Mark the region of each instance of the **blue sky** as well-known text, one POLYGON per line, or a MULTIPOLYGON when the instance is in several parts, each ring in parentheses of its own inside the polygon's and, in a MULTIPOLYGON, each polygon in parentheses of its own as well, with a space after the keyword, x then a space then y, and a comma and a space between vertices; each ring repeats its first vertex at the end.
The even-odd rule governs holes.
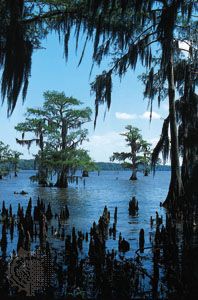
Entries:
MULTIPOLYGON (((75 41, 71 40, 70 45, 68 62, 66 64, 63 52, 63 46, 55 35, 50 35, 43 45, 44 49, 35 51, 32 62, 32 74, 26 100, 23 105, 20 97, 12 115, 8 120, 7 115, 7 107, 5 102, 0 110, 1 122, 0 139, 5 143, 9 144, 11 148, 16 149, 24 154, 22 158, 31 158, 33 154, 37 151, 36 147, 31 148, 29 152, 26 148, 16 144, 15 139, 19 135, 14 128, 17 123, 24 120, 24 114, 27 107, 37 107, 42 105, 43 101, 43 92, 47 90, 65 91, 66 96, 72 96, 84 102, 84 106, 90 106, 93 111, 93 120, 94 118, 94 95, 90 95, 90 82, 94 80, 94 75, 102 71, 103 67, 99 70, 95 68, 91 79, 89 79, 89 74, 92 62, 91 56, 92 52, 91 45, 89 43, 84 58, 79 68, 77 67, 80 55, 80 50, 76 56, 75 51, 75 41)), ((119 78, 114 77, 113 81, 112 104, 104 120, 105 105, 100 107, 99 116, 97 121, 97 125, 94 131, 93 121, 86 125, 89 131, 89 142, 85 142, 83 146, 90 151, 91 157, 96 161, 108 161, 114 151, 126 151, 124 140, 119 134, 124 131, 124 127, 129 124, 136 126, 142 130, 143 137, 154 145, 159 137, 163 120, 161 119, 167 116, 168 108, 166 100, 163 102, 159 110, 156 103, 153 108, 153 119, 150 125, 149 114, 147 110, 148 101, 143 99, 143 84, 136 78, 144 70, 138 65, 135 73, 133 70, 128 72, 124 79, 120 82, 119 78)))

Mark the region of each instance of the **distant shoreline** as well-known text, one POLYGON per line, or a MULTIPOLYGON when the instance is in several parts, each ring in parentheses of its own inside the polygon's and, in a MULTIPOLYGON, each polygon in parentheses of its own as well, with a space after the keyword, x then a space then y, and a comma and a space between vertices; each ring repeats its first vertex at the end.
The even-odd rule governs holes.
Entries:
MULTIPOLYGON (((129 171, 129 169, 126 169, 121 166, 122 165, 118 163, 104 162, 97 162, 95 163, 99 170, 100 171, 129 171)), ((35 165, 34 159, 21 159, 19 162, 19 169, 22 170, 36 170, 35 165)), ((156 171, 170 171, 171 169, 169 165, 158 165, 160 166, 156 166, 156 171)))

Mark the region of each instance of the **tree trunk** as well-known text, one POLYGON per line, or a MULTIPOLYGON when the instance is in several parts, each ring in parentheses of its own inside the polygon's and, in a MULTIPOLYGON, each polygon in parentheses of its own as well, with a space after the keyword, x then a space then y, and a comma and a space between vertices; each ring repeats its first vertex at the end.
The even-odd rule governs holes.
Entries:
POLYGON ((82 176, 83 177, 89 177, 89 175, 88 171, 84 170, 83 169, 82 176))
MULTIPOLYGON (((55 185, 56 187, 63 188, 68 188, 68 178, 67 178, 69 170, 68 167, 63 165, 62 169, 58 175, 56 184, 55 185)), ((62 144, 61 146, 62 150, 66 150, 67 141, 66 141, 68 129, 67 126, 67 122, 65 118, 64 119, 61 111, 61 124, 62 122, 61 129, 61 138, 62 144)))
POLYGON ((191 136, 191 132, 193 132, 196 127, 196 121, 194 125, 194 120, 197 120, 197 106, 195 102, 194 104, 193 97, 193 93, 191 93, 191 85, 192 79, 190 74, 190 70, 188 66, 186 66, 185 75, 184 94, 183 98, 180 99, 181 104, 184 108, 181 110, 185 112, 181 115, 182 122, 181 126, 183 130, 183 158, 181 171, 181 175, 184 188, 185 190, 185 187, 188 183, 190 178, 190 174, 192 170, 191 168, 194 163, 192 162, 192 158, 194 161, 195 154, 198 153, 194 147, 193 141, 192 143, 191 141, 191 146, 189 150, 189 139, 191 139, 190 134, 191 136), (194 149, 195 151, 193 154, 191 153, 194 149))
POLYGON ((178 138, 176 121, 175 104, 175 86, 174 79, 173 58, 173 54, 170 54, 170 58, 167 70, 168 84, 169 109, 170 123, 171 148, 170 150, 171 158, 171 177, 168 194, 166 199, 163 205, 170 208, 175 209, 180 205, 179 200, 183 193, 183 187, 181 177, 179 161, 179 153, 178 138))
POLYGON ((44 152, 43 148, 44 150, 43 141, 43 137, 41 134, 40 141, 40 146, 41 150, 40 155, 40 160, 38 168, 38 184, 42 186, 47 186, 47 182, 48 176, 46 168, 46 165, 45 167, 43 160, 44 162, 44 157, 43 150, 44 152))
POLYGON ((188 205, 192 207, 190 208, 194 211, 196 211, 198 206, 198 186, 197 182, 198 174, 198 159, 192 167, 192 170, 190 178, 184 189, 185 189, 185 197, 186 197, 188 201, 188 205))
POLYGON ((136 177, 137 171, 136 169, 133 169, 132 174, 129 180, 133 180, 131 181, 137 180, 137 175, 136 177))
POLYGON ((57 182, 56 182, 55 186, 61 188, 68 188, 68 178, 67 180, 68 171, 66 167, 62 167, 64 168, 61 170, 60 174, 58 174, 57 182))
POLYGON ((183 151, 182 174, 182 179, 184 187, 184 191, 186 199, 189 205, 193 207, 198 205, 198 187, 197 183, 198 165, 198 138, 197 140, 198 132, 198 125, 197 121, 198 117, 198 97, 192 90, 190 84, 192 80, 189 76, 188 72, 186 72, 188 75, 186 79, 186 93, 184 93, 183 101, 182 105, 185 107, 183 109, 184 113, 182 117, 182 125, 184 134, 183 135, 183 151))
POLYGON ((149 174, 146 161, 147 157, 146 158, 146 153, 144 153, 144 176, 148 176, 148 172, 149 174))
POLYGON ((38 184, 42 186, 47 186, 47 173, 45 168, 42 163, 42 159, 41 162, 40 166, 39 164, 38 173, 38 184))
POLYGON ((136 173, 137 175, 136 162, 136 151, 135 147, 130 146, 132 147, 131 148, 132 160, 131 159, 132 163, 132 174, 129 180, 133 180, 131 181, 137 180, 137 176, 136 173))
POLYGON ((17 177, 17 164, 15 164, 14 167, 14 177, 17 177))
POLYGON ((47 178, 45 170, 41 169, 39 170, 38 171, 38 184, 42 186, 47 186, 47 178))

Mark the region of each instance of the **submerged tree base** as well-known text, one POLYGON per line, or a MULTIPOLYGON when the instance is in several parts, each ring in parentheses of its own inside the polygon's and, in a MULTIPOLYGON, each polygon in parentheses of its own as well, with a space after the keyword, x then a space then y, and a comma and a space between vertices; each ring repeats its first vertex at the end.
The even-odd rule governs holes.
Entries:
POLYGON ((131 175, 130 179, 128 179, 134 181, 137 180, 137 176, 135 175, 131 175))
POLYGON ((68 182, 66 181, 57 181, 55 185, 54 186, 54 187, 61 188, 68 188, 68 182))
POLYGON ((88 171, 84 170, 83 169, 82 176, 83 177, 89 177, 89 175, 88 171))
POLYGON ((48 182, 45 180, 40 180, 38 183, 39 186, 47 187, 48 186, 48 182))

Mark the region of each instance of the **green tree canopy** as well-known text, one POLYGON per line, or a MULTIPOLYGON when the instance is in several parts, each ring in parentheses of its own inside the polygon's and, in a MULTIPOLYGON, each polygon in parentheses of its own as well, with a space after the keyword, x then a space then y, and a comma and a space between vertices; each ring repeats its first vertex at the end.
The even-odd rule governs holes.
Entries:
POLYGON ((5 144, 1 141, 0 142, 0 179, 2 179, 2 175, 4 175, 8 173, 13 170, 16 177, 17 175, 17 170, 19 162, 20 156, 23 154, 19 152, 11 149, 9 145, 5 144))
POLYGON ((114 152, 110 160, 113 161, 117 160, 118 161, 124 161, 123 165, 124 167, 132 169, 132 176, 131 174, 130 180, 136 180, 137 178, 136 172, 137 173, 138 166, 142 164, 146 170, 149 161, 145 155, 145 151, 148 151, 150 147, 150 144, 144 140, 138 128, 131 125, 128 125, 125 127, 126 131, 125 133, 121 133, 121 135, 125 137, 126 144, 130 147, 130 152, 114 152), (138 154, 142 154, 143 155, 138 155, 138 154))
POLYGON ((73 97, 66 97, 63 92, 51 91, 46 91, 44 94, 44 103, 42 107, 34 109, 32 108, 27 110, 25 122, 19 123, 15 128, 20 132, 22 132, 22 138, 16 141, 22 145, 27 145, 29 148, 34 141, 39 147, 38 153, 35 157, 38 167, 38 178, 39 184, 46 185, 49 172, 55 172, 57 175, 56 187, 67 187, 68 183, 67 180, 68 176, 78 168, 84 167, 89 168, 94 167, 94 164, 86 151, 79 147, 85 139, 86 141, 88 132, 83 126, 83 125, 91 120, 91 110, 89 107, 81 108, 82 103, 73 97), (33 137, 26 139, 25 134, 33 134, 33 137))
POLYGON ((57 181, 56 186, 61 187, 67 187, 67 177, 70 171, 77 168, 78 165, 81 166, 83 159, 82 153, 84 153, 84 158, 89 156, 85 151, 83 152, 78 148, 87 137, 88 132, 87 129, 82 128, 83 125, 91 120, 91 110, 89 107, 83 108, 78 108, 82 103, 76 99, 72 97, 66 97, 64 93, 60 93, 55 91, 52 92, 48 91, 44 93, 44 99, 45 99, 43 107, 45 112, 45 115, 48 121, 49 126, 48 135, 48 139, 51 146, 55 151, 53 151, 53 164, 56 169, 57 173, 57 181))

